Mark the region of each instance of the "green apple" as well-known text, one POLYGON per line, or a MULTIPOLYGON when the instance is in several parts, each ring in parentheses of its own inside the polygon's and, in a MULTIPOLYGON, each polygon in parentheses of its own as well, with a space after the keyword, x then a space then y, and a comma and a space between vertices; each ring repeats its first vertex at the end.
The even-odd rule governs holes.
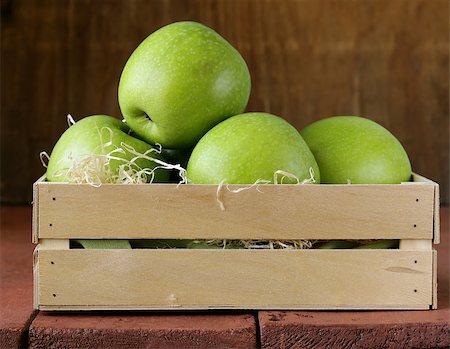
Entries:
MULTIPOLYGON (((117 152, 113 155, 126 160, 130 160, 136 156, 123 147, 123 144, 130 146, 140 153, 144 153, 152 148, 150 145, 129 135, 129 129, 127 125, 114 117, 103 115, 94 115, 82 119, 67 129, 60 138, 56 144, 51 154, 48 165, 46 177, 48 181, 57 182, 67 182, 72 180, 67 175, 67 170, 84 158, 94 155, 105 155, 116 149, 123 149, 123 153, 117 152)), ((155 173, 154 182, 163 182, 168 180, 168 172, 159 168, 155 173)), ((156 166, 155 162, 145 159, 137 159, 136 164, 141 168, 148 168, 152 169, 156 166)), ((120 166, 125 161, 117 160, 111 160, 109 163, 110 172, 114 174, 118 172, 120 166)), ((163 160, 160 154, 152 152, 151 157, 163 160)))
POLYGON ((411 166, 406 152, 398 140, 387 130, 375 122, 365 118, 353 116, 338 116, 317 121, 302 130, 301 134, 314 155, 320 169, 322 183, 383 184, 404 182, 411 179, 411 166))
POLYGON ((76 248, 93 249, 131 249, 132 247, 128 240, 112 240, 103 239, 99 240, 71 240, 71 245, 72 243, 76 248))
POLYGON ((132 248, 139 249, 165 249, 182 248, 186 248, 194 240, 178 239, 170 239, 150 240, 146 240, 140 239, 138 240, 131 240, 130 243, 132 248))
POLYGON ((247 104, 250 92, 250 77, 247 65, 241 55, 223 38, 213 30, 201 24, 193 22, 178 22, 163 27, 146 38, 130 56, 121 75, 118 94, 121 111, 131 129, 147 142, 153 144, 158 143, 167 148, 191 148, 212 127, 226 118, 243 112, 247 104))
MULTIPOLYGON (((188 163, 187 176, 191 183, 205 183, 252 184, 259 180, 273 181, 275 172, 281 170, 289 173, 295 176, 301 181, 310 177, 310 167, 314 172, 316 183, 320 182, 319 168, 310 150, 296 129, 280 117, 265 113, 245 113, 230 118, 222 122, 209 131, 199 142, 194 149, 188 163)), ((287 178, 283 183, 291 183, 296 182, 287 178)))
POLYGON ((355 248, 358 249, 398 249, 399 247, 399 240, 379 240, 367 243, 366 243, 355 248))
POLYGON ((314 248, 321 249, 350 249, 354 247, 355 247, 356 243, 355 241, 343 240, 329 240, 331 241, 327 241, 320 244, 316 247, 314 248))

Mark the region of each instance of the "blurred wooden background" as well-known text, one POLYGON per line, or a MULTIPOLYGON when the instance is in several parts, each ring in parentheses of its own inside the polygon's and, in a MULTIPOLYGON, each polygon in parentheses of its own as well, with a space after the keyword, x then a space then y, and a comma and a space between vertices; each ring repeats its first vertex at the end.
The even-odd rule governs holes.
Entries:
POLYGON ((31 202, 31 183, 44 173, 38 155, 42 149, 50 153, 59 136, 66 128, 66 114, 71 113, 76 119, 98 113, 120 116, 117 99, 117 85, 122 68, 131 52, 145 37, 158 28, 173 21, 195 20, 214 28, 240 51, 248 63, 252 76, 252 91, 248 110, 267 111, 284 117, 300 129, 315 120, 332 115, 361 115, 369 117, 385 126, 399 138, 408 152, 415 171, 439 182, 442 187, 443 202, 449 202, 449 0, 443 0, 127 0, 1 0, 1 200, 5 203, 31 202))

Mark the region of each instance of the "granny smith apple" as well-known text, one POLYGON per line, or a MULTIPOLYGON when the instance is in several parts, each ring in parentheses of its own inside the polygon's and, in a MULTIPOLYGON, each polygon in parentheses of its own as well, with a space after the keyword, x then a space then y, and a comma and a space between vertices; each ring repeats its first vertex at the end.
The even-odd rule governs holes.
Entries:
POLYGON ((407 153, 397 139, 387 130, 375 122, 365 118, 354 116, 338 116, 317 121, 307 127, 300 132, 314 155, 320 169, 322 183, 347 183, 358 184, 371 183, 376 184, 398 183, 411 180, 411 165, 407 153))
POLYGON ((120 239, 118 240, 113 240, 102 239, 98 240, 71 240, 71 244, 73 244, 75 248, 94 249, 131 249, 132 247, 129 241, 120 239))
POLYGON ((142 42, 132 54, 128 60, 121 75, 118 94, 121 111, 131 129, 147 142, 153 144, 158 143, 167 148, 191 148, 208 130, 221 121, 229 117, 243 112, 247 104, 250 92, 250 77, 247 65, 241 55, 223 38, 213 30, 201 24, 193 22, 178 22, 166 26, 153 33, 142 42))
POLYGON ((316 247, 314 248, 321 249, 349 249, 355 247, 356 243, 355 241, 343 240, 330 240, 320 244, 316 247))
MULTIPOLYGON (((275 172, 279 170, 287 172, 295 176, 301 181, 310 177, 310 167, 314 172, 316 183, 320 181, 319 168, 310 150, 296 129, 286 121, 279 117, 266 113, 244 113, 230 118, 220 123, 203 136, 194 149, 189 160, 187 170, 187 177, 191 183, 205 183, 252 184, 259 180, 273 181, 275 172)), ((286 179, 283 183, 292 183, 297 181, 286 179)))
POLYGON ((144 248, 153 249, 164 249, 183 248, 187 248, 188 246, 194 240, 178 239, 171 239, 149 240, 140 239, 138 240, 131 240, 130 243, 132 248, 139 249, 146 249, 144 248))
MULTIPOLYGON (((118 152, 113 155, 126 160, 130 160, 136 156, 123 147, 123 144, 130 146, 140 153, 144 153, 152 148, 150 145, 129 135, 129 129, 127 125, 114 117, 103 115, 94 115, 82 119, 67 129, 60 138, 56 144, 51 154, 48 164, 46 176, 48 181, 61 182, 66 182, 71 180, 67 175, 67 170, 84 158, 91 155, 105 155, 116 149, 123 149, 123 153, 118 152)), ((154 182, 163 182, 168 180, 168 172, 159 168, 155 173, 154 182)), ((135 162, 139 167, 152 169, 156 166, 155 162, 145 159, 139 159, 135 162)), ((112 160, 109 162, 111 173, 117 173, 120 165, 125 161, 117 160, 112 160)), ((151 157, 164 160, 159 154, 152 152, 151 157)))
POLYGON ((399 245, 399 240, 376 240, 378 241, 369 242, 356 247, 356 249, 398 249, 399 245))

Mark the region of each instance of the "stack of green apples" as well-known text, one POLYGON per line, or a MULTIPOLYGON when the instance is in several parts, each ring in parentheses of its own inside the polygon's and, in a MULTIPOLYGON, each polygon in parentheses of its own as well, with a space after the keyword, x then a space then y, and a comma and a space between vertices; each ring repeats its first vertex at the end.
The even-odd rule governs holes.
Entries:
MULTIPOLYGON (((58 140, 49 159, 46 177, 48 181, 100 184, 105 182, 129 183, 131 172, 141 182, 160 182, 181 181, 191 183, 230 184, 279 183, 277 176, 282 176, 281 183, 398 183, 411 179, 411 167, 407 154, 397 139, 382 126, 368 119, 354 116, 332 117, 313 123, 300 132, 281 117, 262 112, 244 112, 250 96, 251 82, 249 70, 244 60, 237 50, 212 29, 196 22, 178 22, 163 27, 146 38, 131 55, 123 69, 118 88, 118 100, 124 120, 104 115, 88 116, 72 125, 58 140), (175 178, 173 168, 185 170, 183 178, 175 178)), ((117 242, 117 248, 129 247, 129 242, 117 242)))

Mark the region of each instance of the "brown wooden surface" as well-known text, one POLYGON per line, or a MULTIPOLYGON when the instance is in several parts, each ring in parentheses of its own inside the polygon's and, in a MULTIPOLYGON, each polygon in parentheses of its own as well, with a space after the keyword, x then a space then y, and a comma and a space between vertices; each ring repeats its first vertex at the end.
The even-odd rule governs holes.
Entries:
POLYGON ((163 349, 222 349, 226 348, 245 349, 257 349, 256 319, 252 314, 210 314, 204 313, 176 315, 164 313, 150 315, 137 313, 127 314, 52 314, 41 312, 30 327, 29 349, 46 348, 84 348, 135 349, 140 348, 163 349))
POLYGON ((33 295, 32 270, 32 254, 34 246, 31 242, 30 236, 31 222, 31 211, 29 207, 0 207, 1 222, 0 229, 0 349, 8 349, 25 346, 27 341, 28 329, 35 313, 33 309, 32 299, 33 295))
POLYGON ((70 112, 77 119, 91 114, 102 113, 120 116, 117 100, 117 84, 123 66, 131 52, 149 33, 170 22, 189 19, 199 21, 214 28, 240 50, 248 63, 252 76, 252 91, 248 110, 263 110, 281 115, 300 129, 316 119, 333 115, 358 114, 370 117, 387 127, 401 140, 410 156, 414 170, 442 184, 443 201, 448 202, 449 59, 449 2, 445 0, 318 0, 216 0, 170 0, 160 1, 134 0, 130 1, 114 0, 6 0, 2 2, 1 45, 1 104, 2 108, 1 155, 1 189, 3 202, 26 202, 31 200, 31 183, 44 171, 37 156, 41 150, 49 151, 66 127, 65 115, 70 112))

